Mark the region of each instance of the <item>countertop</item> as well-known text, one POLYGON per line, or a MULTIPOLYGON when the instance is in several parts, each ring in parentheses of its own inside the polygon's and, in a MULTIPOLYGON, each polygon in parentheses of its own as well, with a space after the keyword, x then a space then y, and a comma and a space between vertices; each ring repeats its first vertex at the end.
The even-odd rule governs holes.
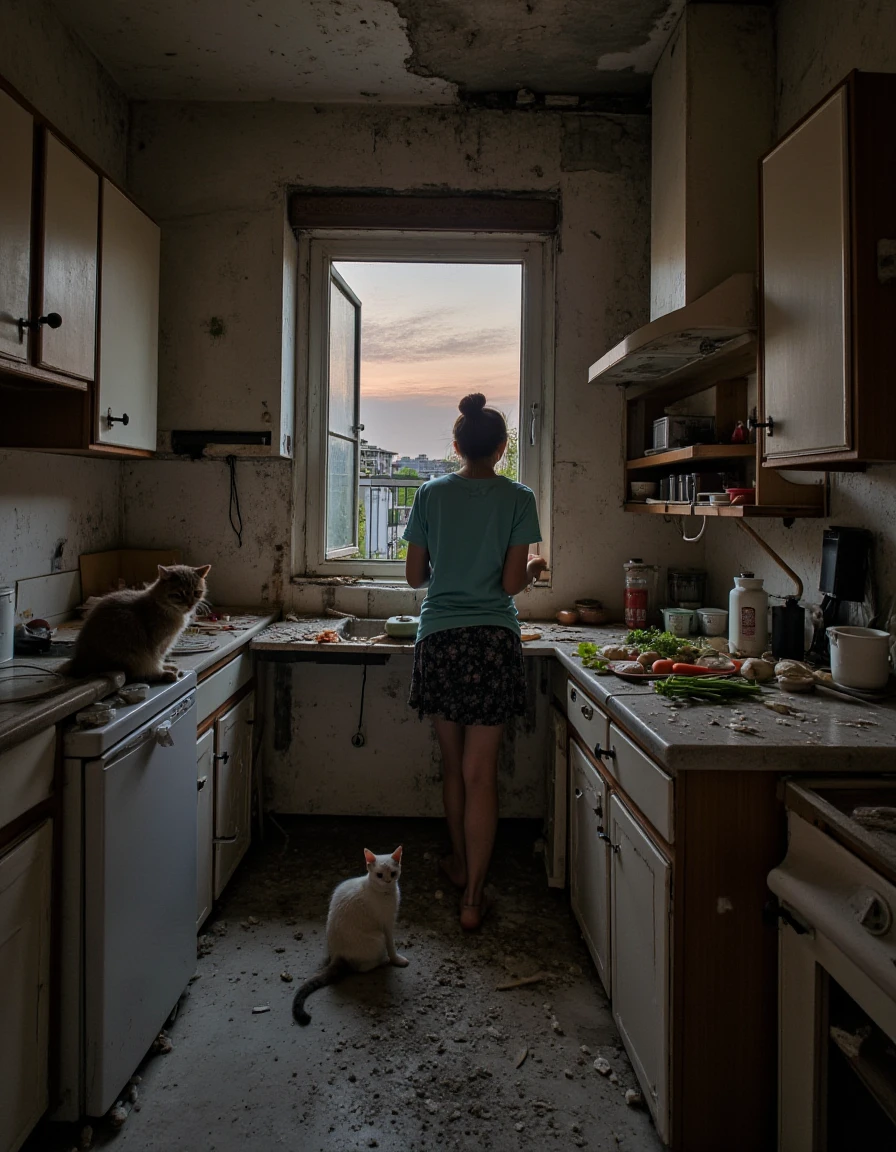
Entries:
MULTIPOLYGON (((121 673, 86 679, 59 678, 53 675, 67 660, 62 657, 29 656, 16 658, 0 667, 0 752, 65 719, 88 705, 113 693, 125 682, 121 673), (37 699, 29 700, 19 698, 45 693, 37 699)), ((185 671, 194 670, 199 678, 208 669, 247 644, 276 619, 278 614, 250 608, 228 610, 231 615, 252 615, 255 619, 250 628, 239 631, 217 633, 208 638, 215 644, 214 651, 173 656, 167 658, 185 671)))
MULTIPOLYGON (((819 692, 793 693, 763 685, 762 700, 747 700, 725 705, 698 703, 676 707, 655 692, 651 683, 640 686, 611 675, 598 675, 584 668, 576 653, 579 642, 606 643, 624 636, 624 627, 561 626, 551 622, 522 622, 523 631, 540 631, 541 638, 523 644, 523 655, 555 657, 634 741, 670 774, 691 770, 714 770, 794 772, 896 772, 896 698, 885 703, 848 702, 819 692), (767 706, 766 701, 787 705, 794 713, 784 717, 767 706)), ((261 653, 315 653, 319 658, 353 652, 412 656, 414 641, 316 643, 312 636, 324 628, 341 631, 341 621, 332 618, 304 617, 292 622, 281 621, 264 630, 252 641, 252 649, 261 653)))

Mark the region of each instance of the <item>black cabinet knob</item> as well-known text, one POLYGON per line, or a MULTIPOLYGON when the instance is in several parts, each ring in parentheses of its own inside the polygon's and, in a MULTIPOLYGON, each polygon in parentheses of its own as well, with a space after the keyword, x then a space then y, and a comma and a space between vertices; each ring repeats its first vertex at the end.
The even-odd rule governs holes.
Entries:
POLYGON ((122 416, 118 417, 113 416, 111 408, 108 408, 106 416, 106 420, 107 424, 110 429, 114 426, 114 423, 119 422, 126 426, 129 424, 129 417, 126 412, 122 416))
POLYGON ((17 321, 21 337, 26 329, 37 331, 41 325, 46 325, 52 329, 58 329, 62 324, 62 318, 60 313, 52 312, 35 320, 22 318, 17 321))
POLYGON ((750 428, 752 430, 761 428, 766 429, 768 437, 773 437, 775 424, 773 417, 769 416, 765 422, 760 422, 751 416, 748 423, 750 428))

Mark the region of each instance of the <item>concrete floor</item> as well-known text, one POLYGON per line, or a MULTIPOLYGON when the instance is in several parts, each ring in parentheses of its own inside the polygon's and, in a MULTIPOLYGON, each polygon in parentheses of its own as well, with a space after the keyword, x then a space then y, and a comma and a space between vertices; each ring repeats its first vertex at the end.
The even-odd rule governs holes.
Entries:
MULTIPOLYGON (((439 877, 435 863, 444 846, 441 821, 291 818, 269 827, 267 842, 247 859, 200 938, 197 974, 169 1031, 173 1049, 145 1060, 134 1106, 119 1133, 105 1120, 95 1123, 94 1147, 114 1143, 119 1152, 228 1152, 247 1149, 343 1152, 373 1148, 397 1152, 422 1149, 617 1149, 639 1152, 661 1148, 646 1110, 627 1106, 623 1096, 636 1082, 564 894, 546 888, 542 860, 533 850, 538 826, 516 820, 501 825, 491 878, 496 903, 480 935, 465 936, 457 925, 457 897, 439 877), (316 969, 324 949, 327 902, 335 882, 363 871, 363 848, 388 851, 403 843, 402 906, 396 940, 411 966, 354 976, 309 998, 312 1025, 300 1029, 291 1018, 291 1000, 298 982, 316 969), (538 985, 498 992, 497 983, 542 971, 550 975, 538 985), (609 1060, 615 1075, 606 1079, 592 1066, 599 1054, 609 1060)), ((26 1147, 29 1152, 66 1152, 79 1143, 79 1131, 56 1125, 38 1131, 26 1147)))

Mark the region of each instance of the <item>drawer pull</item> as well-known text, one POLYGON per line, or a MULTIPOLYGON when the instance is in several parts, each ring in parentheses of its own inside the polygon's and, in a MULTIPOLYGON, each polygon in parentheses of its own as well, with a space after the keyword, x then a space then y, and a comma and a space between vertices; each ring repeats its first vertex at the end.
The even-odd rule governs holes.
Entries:
POLYGON ((214 754, 213 759, 215 762, 220 761, 225 764, 227 764, 229 760, 229 753, 225 751, 224 753, 220 754, 214 754))
POLYGON ((576 800, 580 800, 584 794, 580 788, 576 787, 574 791, 576 800))
POLYGON ((589 705, 586 704, 581 706, 581 712, 585 719, 588 721, 592 720, 594 713, 593 708, 589 705))
POLYGON ((207 782, 208 776, 203 776, 198 778, 197 783, 197 791, 201 791, 205 786, 207 782))
POLYGON ((604 832, 601 830, 597 832, 598 839, 606 842, 614 853, 618 854, 620 850, 620 846, 613 843, 609 835, 604 832))
POLYGON ((578 696, 576 689, 570 689, 570 698, 573 703, 577 702, 578 696))
POLYGON ((599 759, 604 759, 615 760, 617 755, 615 748, 609 749, 603 749, 599 743, 595 747, 595 756, 599 759))

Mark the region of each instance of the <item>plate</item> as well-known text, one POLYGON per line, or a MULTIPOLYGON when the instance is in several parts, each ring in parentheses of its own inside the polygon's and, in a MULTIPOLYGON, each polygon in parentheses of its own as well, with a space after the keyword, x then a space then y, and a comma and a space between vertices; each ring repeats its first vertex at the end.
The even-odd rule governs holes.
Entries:
MULTIPOLYGON (((610 669, 618 677, 628 681, 636 683, 668 678, 673 675, 684 675, 679 673, 655 673, 651 671, 646 673, 638 674, 619 671, 611 664, 610 669)), ((727 678, 738 674, 736 668, 726 672, 721 672, 708 669, 704 675, 727 678)))

